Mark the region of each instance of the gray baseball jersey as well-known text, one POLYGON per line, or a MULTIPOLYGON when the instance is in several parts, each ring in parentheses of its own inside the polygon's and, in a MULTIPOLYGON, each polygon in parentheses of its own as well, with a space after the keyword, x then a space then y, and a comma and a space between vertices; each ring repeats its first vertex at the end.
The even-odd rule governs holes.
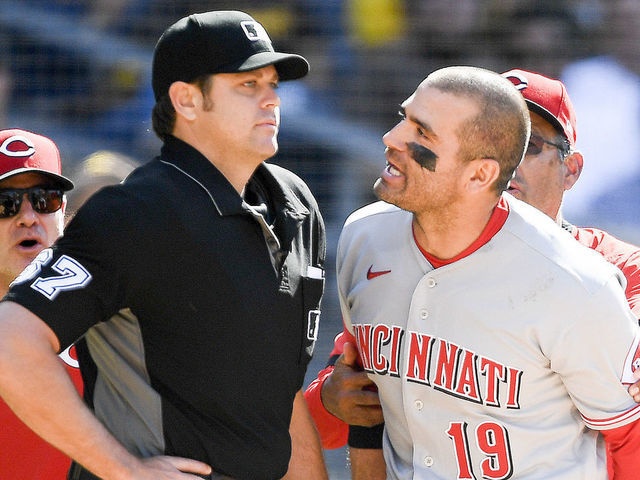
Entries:
POLYGON ((434 270, 419 250, 412 235, 412 214, 379 201, 352 214, 345 225, 338 246, 337 270, 339 293, 345 324, 357 341, 364 368, 378 386, 385 419, 384 451, 390 479, 606 479, 604 444, 596 431, 620 427, 640 418, 640 409, 627 393, 625 384, 633 383, 632 370, 638 366, 638 325, 624 297, 622 273, 596 253, 578 244, 569 234, 532 207, 505 194, 509 208, 508 220, 492 239, 470 255, 434 270))

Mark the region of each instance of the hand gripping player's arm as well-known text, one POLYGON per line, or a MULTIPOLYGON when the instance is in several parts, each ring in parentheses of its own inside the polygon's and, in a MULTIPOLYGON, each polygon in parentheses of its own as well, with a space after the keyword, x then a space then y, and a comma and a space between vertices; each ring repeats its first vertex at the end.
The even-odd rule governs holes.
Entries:
POLYGON ((355 338, 346 329, 336 337, 330 357, 329 364, 308 387, 305 393, 310 412, 315 422, 321 437, 324 449, 340 448, 346 444, 348 435, 348 425, 371 426, 377 425, 383 422, 382 412, 375 384, 371 381, 358 362, 358 353, 355 338))
POLYGON ((383 418, 378 395, 374 384, 358 364, 358 352, 355 344, 348 341, 343 344, 343 352, 337 360, 331 374, 326 376, 321 391, 322 402, 328 412, 341 419, 347 424, 368 427, 377 425, 383 422, 383 418))
POLYGON ((6 402, 23 421, 39 435, 104 480, 184 480, 201 478, 188 473, 208 475, 212 469, 202 462, 178 457, 159 456, 140 459, 129 453, 106 429, 83 403, 57 354, 59 347, 58 339, 51 329, 35 315, 19 305, 5 301, 0 306, 0 394, 6 402))
POLYGON ((323 447, 329 449, 342 447, 349 439, 349 453, 353 480, 384 480, 386 476, 386 468, 381 448, 382 426, 383 418, 375 386, 360 366, 355 339, 346 329, 335 338, 334 347, 330 355, 329 364, 306 390, 305 394, 310 410, 321 436, 323 447), (373 427, 354 426, 358 423, 373 427))

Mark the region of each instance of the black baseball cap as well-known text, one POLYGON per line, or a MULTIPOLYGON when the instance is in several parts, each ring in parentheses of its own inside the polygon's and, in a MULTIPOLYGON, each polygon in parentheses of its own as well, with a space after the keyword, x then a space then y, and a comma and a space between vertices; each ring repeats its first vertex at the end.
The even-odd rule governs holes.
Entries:
POLYGON ((303 77, 309 72, 309 65, 306 59, 300 55, 275 52, 270 39, 263 26, 246 13, 238 11, 213 11, 204 13, 193 14, 181 19, 165 30, 155 46, 152 70, 152 84, 156 101, 166 93, 173 82, 178 81, 191 82, 201 75, 208 74, 244 72, 257 69, 270 65, 274 65, 281 81, 292 80, 303 77))

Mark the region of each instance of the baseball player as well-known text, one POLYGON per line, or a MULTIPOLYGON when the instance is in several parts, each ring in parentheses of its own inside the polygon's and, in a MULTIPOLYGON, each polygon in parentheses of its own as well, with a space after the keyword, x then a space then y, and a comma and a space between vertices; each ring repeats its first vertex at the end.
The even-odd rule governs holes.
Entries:
POLYGON ((280 99, 276 92, 279 82, 304 77, 310 66, 301 56, 275 51, 263 26, 242 11, 214 11, 187 16, 165 30, 155 47, 152 74, 156 103, 152 115, 154 130, 164 142, 159 156, 133 171, 122 184, 102 189, 83 205, 52 248, 43 250, 13 283, 0 306, 0 395, 28 425, 75 460, 68 478, 75 480, 102 478, 148 480, 231 479, 327 478, 318 438, 300 389, 317 335, 325 253, 324 224, 314 197, 301 179, 281 167, 264 162, 277 151, 280 99), (96 369, 86 384, 88 408, 79 398, 54 361, 56 353, 82 335, 96 369))
MULTIPOLYGON (((384 202, 365 207, 348 218, 338 246, 338 285, 346 329, 355 339, 365 372, 377 383, 385 420, 383 444, 388 478, 606 478, 605 456, 596 431, 601 431, 612 452, 614 474, 624 478, 635 478, 639 409, 625 391, 638 364, 638 326, 619 285, 625 282, 619 270, 603 260, 601 255, 581 246, 543 214, 508 195, 500 196, 521 156, 522 148, 511 143, 528 124, 502 116, 516 107, 517 93, 496 75, 469 68, 451 68, 432 73, 403 105, 403 120, 384 137, 388 164, 374 190, 384 202)), ((543 142, 542 149, 555 148, 543 142)))
MULTIPOLYGON (((56 145, 48 138, 28 131, 17 129, 0 130, 0 296, 5 296, 12 280, 44 249, 50 246, 62 233, 66 200, 65 193, 73 188, 73 183, 61 174, 60 154, 56 145)), ((4 402, 0 402, 0 479, 39 480, 43 479, 60 480, 65 478, 71 462, 69 458, 37 436, 18 419, 4 402)), ((82 383, 74 350, 64 352, 61 356, 67 371, 81 393, 82 383)))
MULTIPOLYGON (((628 303, 636 317, 640 317, 640 250, 637 246, 626 243, 599 229, 572 226, 564 219, 560 208, 564 191, 570 189, 579 178, 583 165, 582 155, 575 148, 577 134, 575 113, 566 89, 560 81, 535 73, 522 70, 512 70, 502 75, 514 83, 525 99, 531 117, 532 133, 526 153, 507 191, 517 198, 530 204, 545 213, 573 235, 580 243, 602 254, 605 259, 618 267, 624 275, 627 283, 625 292, 628 303)), ((345 363, 343 356, 338 366, 339 371, 336 377, 331 376, 333 365, 343 352, 344 344, 350 337, 346 330, 336 337, 330 360, 331 365, 321 372, 318 379, 311 384, 305 393, 322 436, 324 448, 337 448, 343 446, 349 434, 347 425, 325 409, 324 404, 331 406, 338 415, 352 415, 348 422, 368 425, 375 424, 382 418, 377 409, 370 407, 354 407, 350 404, 339 405, 339 399, 349 398, 362 404, 363 400, 375 404, 375 394, 370 391, 361 391, 361 386, 367 384, 360 371, 345 370, 346 365, 355 364, 355 358, 352 345, 347 345, 349 360, 345 363), (375 417, 371 420, 362 418, 363 413, 375 417), (323 388, 326 380, 334 380, 333 384, 329 381, 329 388, 323 388), (360 414, 360 421, 352 416, 360 414), (351 390, 344 387, 350 382, 351 390)), ((384 476, 384 465, 375 449, 381 448, 382 427, 368 428, 353 427, 349 441, 353 470, 366 469, 365 476, 356 478, 373 478, 377 475, 384 476), (364 455, 365 460, 361 463, 358 458, 364 455)), ((637 386, 631 386, 628 392, 637 394, 636 402, 640 402, 637 386)))

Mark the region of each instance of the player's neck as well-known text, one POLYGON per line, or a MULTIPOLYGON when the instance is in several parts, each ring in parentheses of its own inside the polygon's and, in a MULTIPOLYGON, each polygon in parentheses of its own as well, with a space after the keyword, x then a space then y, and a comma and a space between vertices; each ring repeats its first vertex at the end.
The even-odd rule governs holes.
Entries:
POLYGON ((413 221, 415 238, 421 248, 431 255, 443 260, 454 258, 465 250, 481 235, 493 213, 494 205, 477 206, 457 209, 451 212, 439 212, 434 214, 426 213, 414 213, 413 221))

